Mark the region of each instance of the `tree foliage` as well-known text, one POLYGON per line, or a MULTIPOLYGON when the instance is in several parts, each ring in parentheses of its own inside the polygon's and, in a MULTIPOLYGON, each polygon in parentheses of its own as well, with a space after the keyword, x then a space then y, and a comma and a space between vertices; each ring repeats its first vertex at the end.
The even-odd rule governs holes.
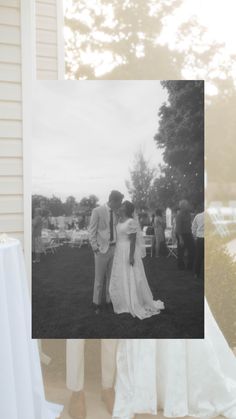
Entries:
MULTIPOLYGON (((107 63, 112 69, 117 66, 126 64, 128 56, 130 61, 135 63, 137 69, 137 60, 143 57, 149 52, 150 46, 155 44, 157 35, 159 34, 162 26, 162 19, 174 5, 180 4, 182 0, 172 0, 171 5, 164 1, 155 2, 152 0, 114 0, 111 2, 104 0, 91 1, 83 0, 72 0, 65 9, 66 43, 66 67, 68 78, 87 78, 91 79, 96 77, 95 70, 98 66, 107 63)), ((162 60, 159 60, 159 67, 162 67, 162 60)), ((172 64, 169 60, 167 67, 172 64)))
POLYGON ((98 204, 98 199, 95 195, 91 195, 87 198, 82 198, 78 205, 77 204, 76 212, 79 214, 90 215, 92 211, 98 204))
POLYGON ((175 175, 169 173, 165 166, 161 166, 161 171, 160 176, 155 179, 150 192, 149 203, 150 208, 153 210, 158 207, 164 209, 168 207, 172 208, 176 207, 179 200, 184 197, 180 193, 180 186, 181 182, 179 173, 176 169, 175 175))
POLYGON ((133 203, 138 211, 143 210, 148 210, 150 194, 155 174, 155 170, 149 166, 148 162, 145 158, 141 151, 136 154, 133 168, 130 171, 130 180, 127 180, 126 183, 127 188, 133 203))
POLYGON ((235 139, 236 125, 235 111, 236 103, 236 94, 229 93, 233 89, 228 81, 222 81, 217 86, 221 93, 212 100, 211 105, 206 107, 206 145, 205 143, 207 173, 209 182, 217 182, 220 191, 222 184, 226 185, 226 191, 228 188, 229 200, 231 197, 227 183, 236 182, 235 160, 236 150, 236 143, 235 139), (229 94, 224 93, 228 91, 229 94))
MULTIPOLYGON (((219 80, 235 80, 234 64, 235 58, 230 48, 226 48, 227 42, 217 40, 213 31, 209 27, 206 20, 204 24, 194 7, 183 13, 184 0, 85 0, 68 0, 65 5, 65 29, 66 39, 65 46, 67 74, 68 78, 98 78, 102 77, 116 79, 169 79, 174 80, 189 77, 193 79, 203 78, 214 84, 219 80), (101 75, 96 73, 96 69, 105 64, 106 68, 101 75), (172 28, 172 18, 178 15, 181 19, 175 19, 176 23, 172 28), (206 31, 209 35, 206 41, 206 31), (172 36, 168 36, 170 29, 172 36), (188 76, 183 75, 187 72, 188 76)), ((222 6, 222 10, 227 8, 222 6)))
POLYGON ((77 202, 74 196, 68 196, 64 204, 63 203, 63 207, 65 215, 69 216, 74 213, 75 210, 78 203, 77 202))
POLYGON ((45 204, 46 209, 47 207, 47 212, 51 215, 55 217, 59 216, 64 215, 68 216, 81 214, 82 215, 90 215, 93 208, 98 205, 98 199, 95 195, 91 195, 83 198, 78 202, 74 196, 70 196, 66 198, 65 203, 59 197, 53 196, 49 198, 42 195, 32 195, 32 207, 33 213, 35 208, 40 207, 40 203, 42 200, 45 204))
POLYGON ((204 85, 202 81, 162 81, 162 86, 168 90, 168 103, 164 103, 159 110, 159 128, 157 133, 154 138, 158 147, 163 149, 163 157, 165 164, 163 167, 161 177, 155 181, 155 188, 159 194, 160 199, 163 199, 165 205, 169 205, 173 199, 188 198, 195 207, 203 201, 204 193, 204 85))

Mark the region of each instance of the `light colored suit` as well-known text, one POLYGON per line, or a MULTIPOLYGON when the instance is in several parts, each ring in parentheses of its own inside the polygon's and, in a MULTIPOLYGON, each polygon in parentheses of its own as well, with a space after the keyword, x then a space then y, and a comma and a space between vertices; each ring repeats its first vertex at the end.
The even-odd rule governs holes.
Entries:
MULTIPOLYGON (((105 280, 106 282, 106 302, 110 302, 109 287, 112 266, 115 246, 110 244, 110 210, 107 204, 102 206, 95 208, 92 213, 89 228, 89 233, 90 243, 94 251, 98 251, 98 253, 95 253, 95 276, 94 285, 93 302, 98 305, 100 305, 102 301, 102 293, 105 280)), ((116 239, 116 230, 117 218, 113 210, 113 221, 114 243, 116 239)))
MULTIPOLYGON (((110 217, 109 208, 107 205, 103 205, 95 208, 92 212, 89 228, 89 232, 90 242, 93 249, 94 250, 100 249, 99 250, 100 253, 104 254, 108 251, 110 242, 110 217)), ((115 220, 115 213, 114 218, 115 220)))

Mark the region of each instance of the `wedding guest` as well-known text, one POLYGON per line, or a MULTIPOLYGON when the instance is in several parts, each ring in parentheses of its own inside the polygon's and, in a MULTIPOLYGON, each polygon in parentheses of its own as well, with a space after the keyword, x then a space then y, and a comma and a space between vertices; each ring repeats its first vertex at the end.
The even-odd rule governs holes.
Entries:
POLYGON ((158 257, 160 256, 160 251, 161 243, 164 242, 165 242, 165 222, 162 215, 162 211, 159 209, 157 209, 155 215, 154 219, 154 223, 155 243, 155 256, 158 257))
MULTIPOLYGON (((195 239, 195 265, 194 269, 195 273, 195 279, 199 279, 203 268, 204 260, 204 211, 202 211, 196 215, 193 221, 192 226, 192 232, 195 239)), ((202 205, 201 210, 204 209, 202 205)))
MULTIPOLYGON (((73 392, 69 404, 69 408, 68 408, 70 416, 74 419, 86 419, 86 403, 84 391, 84 353, 85 339, 68 339, 66 345, 66 380, 67 388, 73 392)), ((113 389, 115 377, 116 365, 116 361, 117 339, 101 339, 101 362, 102 398, 108 412, 112 414, 114 402, 114 389, 113 389)))
POLYGON ((40 256, 43 250, 42 238, 41 237, 43 225, 42 211, 41 208, 36 208, 34 211, 34 216, 32 222, 32 245, 33 259, 33 263, 38 262, 40 262, 40 256))
POLYGON ((155 214, 152 214, 151 219, 151 225, 154 226, 154 224, 155 214))
POLYGON ((188 201, 184 199, 180 201, 179 206, 179 211, 176 217, 176 225, 177 247, 177 262, 179 270, 184 270, 185 266, 184 257, 185 251, 187 251, 187 264, 186 268, 189 270, 193 270, 194 260, 194 241, 192 231, 192 227, 190 207, 188 201))
POLYGON ((176 231, 176 218, 179 211, 179 208, 175 208, 174 210, 173 208, 172 215, 172 228, 171 233, 172 243, 175 244, 177 240, 176 231))
POLYGON ((41 210, 41 215, 43 219, 43 228, 49 228, 49 224, 50 224, 49 218, 51 215, 51 213, 47 206, 47 204, 46 200, 42 199, 43 200, 40 200, 39 206, 41 210))
POLYGON ((146 228, 146 235, 153 235, 153 237, 155 233, 154 232, 154 224, 155 214, 152 214, 150 222, 146 228))
POLYGON ((145 232, 146 236, 152 236, 152 242, 151 255, 154 255, 155 253, 155 239, 154 224, 154 220, 155 216, 153 213, 152 215, 150 224, 146 227, 146 231, 145 232))
POLYGON ((42 199, 39 204, 41 211, 41 215, 44 217, 48 218, 51 214, 49 209, 48 209, 46 200, 42 199))

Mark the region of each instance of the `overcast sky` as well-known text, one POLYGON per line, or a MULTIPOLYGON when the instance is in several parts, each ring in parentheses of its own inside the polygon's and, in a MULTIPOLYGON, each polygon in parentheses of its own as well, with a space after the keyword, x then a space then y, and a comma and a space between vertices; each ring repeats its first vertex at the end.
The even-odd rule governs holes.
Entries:
POLYGON ((167 98, 166 92, 161 86, 159 81, 39 81, 35 82, 33 92, 33 136, 32 157, 33 193, 42 194, 48 196, 54 194, 64 199, 70 195, 74 195, 78 200, 90 194, 97 195, 101 203, 106 201, 110 190, 118 189, 128 197, 125 180, 129 178, 129 170, 132 166, 135 153, 141 148, 152 166, 157 166, 162 160, 162 153, 157 148, 153 138, 158 129, 158 109, 167 98))

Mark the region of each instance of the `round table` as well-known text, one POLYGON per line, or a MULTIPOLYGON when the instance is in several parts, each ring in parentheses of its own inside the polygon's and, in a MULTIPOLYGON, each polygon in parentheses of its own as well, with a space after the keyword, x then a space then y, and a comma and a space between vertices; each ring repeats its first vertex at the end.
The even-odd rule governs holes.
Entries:
POLYGON ((0 236, 0 331, 1 335, 0 352, 0 418, 19 419, 53 419, 58 418, 63 407, 50 403, 45 400, 43 383, 38 348, 36 340, 31 339, 31 314, 29 292, 27 284, 23 255, 20 242, 14 239, 2 239, 2 241, 0 236))

